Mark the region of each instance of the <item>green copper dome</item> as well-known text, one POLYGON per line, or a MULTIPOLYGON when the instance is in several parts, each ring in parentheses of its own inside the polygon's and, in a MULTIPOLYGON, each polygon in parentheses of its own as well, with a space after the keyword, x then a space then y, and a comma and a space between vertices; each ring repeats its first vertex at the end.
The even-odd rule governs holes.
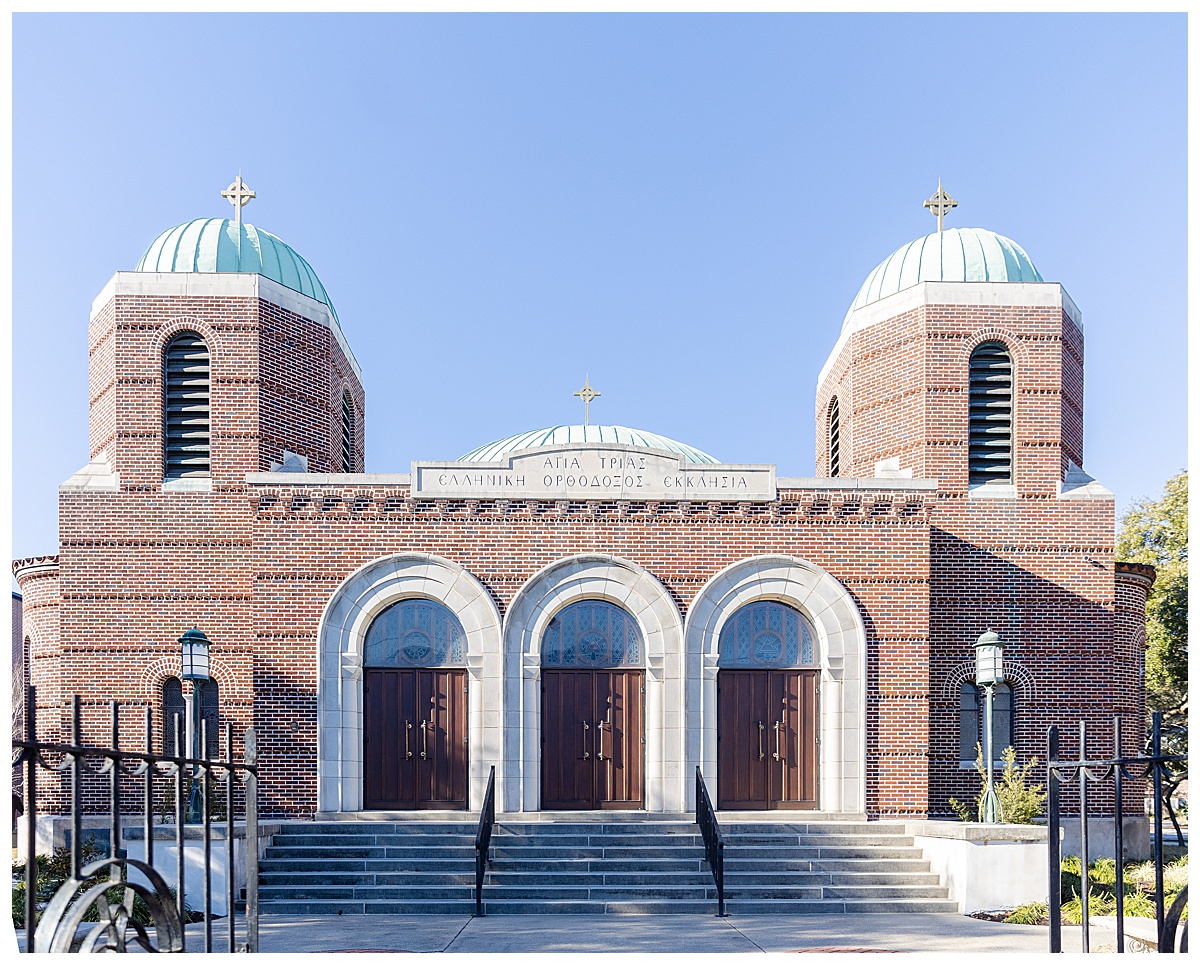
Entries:
POLYGON ((248 223, 240 223, 227 219, 196 219, 166 230, 152 242, 135 267, 134 271, 157 272, 224 272, 261 274, 286 287, 326 304, 336 322, 337 313, 321 282, 307 261, 279 238, 248 223))
POLYGON ((850 307, 843 324, 844 329, 856 310, 919 283, 929 281, 972 282, 1042 282, 1043 278, 1023 248, 1007 237, 982 228, 951 228, 939 233, 935 232, 904 245, 883 261, 868 276, 850 307))
POLYGON ((518 434, 490 443, 462 456, 459 461, 476 462, 495 462, 514 452, 546 446, 570 444, 605 443, 677 453, 683 455, 687 463, 706 464, 717 464, 719 460, 695 448, 654 433, 620 426, 578 425, 561 425, 518 434))

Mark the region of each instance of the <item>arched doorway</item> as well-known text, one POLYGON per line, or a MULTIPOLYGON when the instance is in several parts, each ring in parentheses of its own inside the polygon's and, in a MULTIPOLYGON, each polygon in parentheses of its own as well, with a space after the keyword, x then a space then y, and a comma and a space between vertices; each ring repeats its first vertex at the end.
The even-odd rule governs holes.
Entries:
POLYGON ((600 809, 641 809, 644 805, 644 640, 635 619, 619 606, 602 600, 584 600, 569 605, 552 617, 542 637, 542 807, 549 810, 600 809))
POLYGON ((795 608, 773 600, 761 600, 741 607, 726 621, 719 634, 717 688, 718 733, 717 737, 718 807, 725 809, 812 809, 818 807, 818 664, 815 651, 816 635, 808 620, 795 608))
POLYGON ((376 616, 367 631, 363 649, 363 802, 366 809, 467 809, 468 772, 466 636, 458 617, 444 605, 428 599, 406 599, 390 605, 376 616))

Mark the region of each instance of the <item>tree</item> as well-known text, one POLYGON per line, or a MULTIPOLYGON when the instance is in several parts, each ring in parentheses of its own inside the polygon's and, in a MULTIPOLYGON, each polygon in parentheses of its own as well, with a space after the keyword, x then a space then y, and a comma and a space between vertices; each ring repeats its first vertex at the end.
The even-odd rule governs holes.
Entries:
POLYGON ((1188 578, 1188 473, 1184 471, 1167 481, 1161 500, 1144 499, 1135 503, 1123 517, 1116 547, 1117 560, 1154 564, 1158 576, 1147 601, 1147 632, 1146 671, 1147 712, 1162 711, 1165 725, 1182 727, 1186 735, 1188 708, 1187 674, 1188 578))

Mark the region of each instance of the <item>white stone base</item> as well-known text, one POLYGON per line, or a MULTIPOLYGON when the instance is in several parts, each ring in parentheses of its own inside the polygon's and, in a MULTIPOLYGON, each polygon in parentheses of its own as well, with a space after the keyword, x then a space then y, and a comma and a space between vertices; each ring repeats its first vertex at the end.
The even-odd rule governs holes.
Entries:
POLYGON ((906 822, 905 829, 930 862, 931 868, 948 887, 950 898, 958 902, 961 914, 1010 908, 1033 901, 1046 902, 1048 889, 1048 836, 1046 827, 1023 825, 995 825, 942 821, 906 822))
MULTIPOLYGON (((1151 838, 1151 819, 1144 816, 1124 817, 1122 824, 1124 860, 1146 860, 1152 857, 1151 838)), ((1088 822, 1088 842, 1089 862, 1102 857, 1115 858, 1115 817, 1089 817, 1088 822)), ((1061 853, 1064 857, 1081 855, 1079 819, 1062 818, 1061 822, 1062 836, 1062 846, 1061 853)), ((1173 840, 1173 831, 1170 837, 1164 832, 1164 840, 1173 840)))
MULTIPOLYGON (((189 825, 184 828, 185 898, 188 909, 199 912, 203 910, 204 867, 202 829, 201 825, 189 825)), ((225 839, 225 824, 214 823, 212 830, 210 861, 211 910, 214 915, 223 916, 227 914, 227 885, 225 839)), ((172 888, 177 880, 176 836, 174 825, 155 825, 154 830, 154 868, 172 888)), ((71 818, 55 815, 39 815, 36 839, 38 854, 48 854, 70 842, 71 818)), ((234 822, 234 873, 235 895, 246 885, 245 825, 234 822)), ((128 858, 145 861, 144 830, 140 823, 124 825, 121 830, 121 845, 128 858)), ((281 829, 278 823, 259 824, 258 853, 262 857, 273 835, 281 829)), ((83 819, 84 841, 88 840, 87 830, 109 829, 109 818, 100 816, 89 816, 83 819)), ((24 860, 26 855, 25 822, 19 824, 18 848, 19 860, 24 860)), ((129 879, 143 885, 149 884, 143 874, 131 869, 129 879)))

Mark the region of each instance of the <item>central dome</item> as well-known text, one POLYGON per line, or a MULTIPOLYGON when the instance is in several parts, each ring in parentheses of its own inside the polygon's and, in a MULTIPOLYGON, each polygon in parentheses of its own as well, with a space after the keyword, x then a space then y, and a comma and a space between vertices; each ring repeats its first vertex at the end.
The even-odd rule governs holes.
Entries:
POLYGON ((964 282, 1043 282, 1043 278, 1023 248, 1009 238, 983 228, 950 228, 941 233, 935 232, 904 245, 878 265, 866 279, 849 309, 843 323, 843 330, 847 327, 851 315, 858 309, 922 282, 931 281, 964 282))
POLYGON ((336 322, 337 313, 321 282, 308 262, 278 237, 247 223, 240 223, 227 219, 196 219, 165 230, 152 242, 135 267, 136 272, 220 272, 261 274, 286 287, 327 305, 336 322))
POLYGON ((682 454, 686 462, 697 464, 716 464, 720 461, 703 451, 655 433, 621 426, 579 425, 561 425, 518 434, 482 446, 461 457, 459 461, 472 462, 495 462, 514 452, 553 445, 606 443, 682 454))

